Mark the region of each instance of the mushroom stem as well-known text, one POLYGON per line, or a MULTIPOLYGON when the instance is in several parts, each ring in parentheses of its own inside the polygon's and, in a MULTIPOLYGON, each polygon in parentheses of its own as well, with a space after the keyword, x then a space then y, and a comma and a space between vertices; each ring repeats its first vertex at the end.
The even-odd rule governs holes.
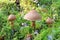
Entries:
POLYGON ((12 29, 14 25, 14 22, 12 21, 10 23, 12 29))
POLYGON ((1 38, 0 36, 0 40, 4 40, 4 36, 2 36, 1 38))
POLYGON ((16 0, 16 3, 15 1, 18 11, 20 11, 20 0, 16 0))
POLYGON ((48 27, 52 27, 52 25, 50 24, 48 24, 48 27))
POLYGON ((32 26, 34 29, 35 31, 35 21, 32 21, 32 26))

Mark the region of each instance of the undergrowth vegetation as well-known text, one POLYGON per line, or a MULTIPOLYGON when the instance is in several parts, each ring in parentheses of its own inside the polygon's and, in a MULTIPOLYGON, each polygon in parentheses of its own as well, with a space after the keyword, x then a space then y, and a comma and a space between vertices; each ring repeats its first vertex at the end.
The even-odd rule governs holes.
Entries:
POLYGON ((60 40, 60 0, 21 0, 19 1, 20 5, 19 3, 20 7, 20 11, 16 3, 16 0, 0 0, 0 40, 4 40, 2 39, 7 40, 28 40, 29 38, 28 37, 31 37, 32 34, 32 38, 29 39, 31 40, 60 40), (36 26, 35 30, 32 28, 31 23, 32 25, 31 21, 25 20, 24 17, 26 13, 27 15, 29 11, 33 10, 33 9, 37 11, 40 15, 41 16, 41 20, 37 20, 35 24, 36 24, 35 28, 36 26), (8 21, 8 16, 11 14, 15 15, 16 19, 13 21, 14 25, 12 29, 12 27, 9 20, 8 21), (47 24, 46 21, 48 17, 52 19, 53 19, 53 20, 52 24, 47 24), (27 38, 28 33, 30 36, 28 36, 27 38))

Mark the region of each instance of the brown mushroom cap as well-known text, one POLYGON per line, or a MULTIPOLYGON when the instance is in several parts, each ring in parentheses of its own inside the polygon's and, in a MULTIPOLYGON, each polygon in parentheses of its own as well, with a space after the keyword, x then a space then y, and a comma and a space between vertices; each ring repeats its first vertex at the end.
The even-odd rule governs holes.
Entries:
POLYGON ((10 21, 14 21, 16 19, 15 15, 12 14, 8 16, 8 20, 10 21))
POLYGON ((53 23, 53 19, 52 19, 48 17, 46 21, 47 24, 52 24, 53 23))
POLYGON ((31 34, 27 34, 27 37, 32 37, 32 35, 31 34))
POLYGON ((30 11, 28 14, 27 13, 24 17, 24 19, 32 21, 40 20, 41 18, 37 11, 35 10, 30 11))

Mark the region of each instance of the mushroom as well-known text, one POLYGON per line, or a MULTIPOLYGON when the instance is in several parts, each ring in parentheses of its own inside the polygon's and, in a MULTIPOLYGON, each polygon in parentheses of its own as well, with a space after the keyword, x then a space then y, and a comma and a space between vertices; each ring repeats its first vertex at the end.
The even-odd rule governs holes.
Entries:
POLYGON ((32 21, 32 26, 35 30, 35 22, 36 20, 40 20, 41 18, 37 11, 35 10, 31 10, 29 13, 24 16, 24 19, 32 21))
POLYGON ((31 40, 32 39, 32 35, 31 34, 27 34, 27 36, 26 40, 31 40))
POLYGON ((14 25, 13 21, 16 19, 15 15, 11 14, 8 16, 8 21, 10 21, 11 26, 15 26, 14 25))
POLYGON ((1 36, 0 35, 0 40, 4 40, 5 35, 1 36))
POLYGON ((4 40, 4 37, 0 37, 0 40, 4 40))
POLYGON ((16 0, 15 2, 17 7, 17 10, 20 11, 20 0, 16 0))
POLYGON ((32 37, 32 35, 31 34, 27 34, 27 37, 32 37))
POLYGON ((52 20, 49 16, 46 21, 47 24, 49 25, 53 23, 53 18, 52 20))

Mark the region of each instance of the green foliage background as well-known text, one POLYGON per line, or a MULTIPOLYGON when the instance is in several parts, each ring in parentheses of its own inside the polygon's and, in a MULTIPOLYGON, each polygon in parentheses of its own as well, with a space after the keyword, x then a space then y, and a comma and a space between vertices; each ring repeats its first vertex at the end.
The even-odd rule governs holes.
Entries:
POLYGON ((60 0, 37 0, 35 3, 34 0, 20 0, 20 10, 22 11, 18 11, 17 8, 16 3, 15 5, 15 0, 0 0, 0 35, 1 37, 5 35, 6 35, 4 39, 7 40, 20 40, 22 39, 20 38, 25 38, 21 40, 23 40, 25 39, 27 34, 30 33, 33 35, 34 39, 32 40, 48 40, 47 36, 50 35, 52 35, 53 39, 54 40, 60 40, 60 0), (42 20, 36 21, 36 28, 41 28, 41 25, 43 25, 42 28, 44 28, 39 30, 39 34, 36 36, 35 37, 34 32, 30 25, 31 22, 24 19, 23 20, 24 15, 30 11, 31 10, 34 9, 42 16, 42 20), (14 35, 11 28, 11 27, 8 20, 7 19, 10 14, 14 14, 16 16, 16 20, 14 22, 14 27, 17 32, 16 31, 14 35), (50 17, 54 19, 54 23, 53 23, 51 28, 49 28, 45 22, 48 17, 50 17), (23 23, 27 23, 29 25, 26 27, 20 28, 22 27, 21 24, 23 23))

